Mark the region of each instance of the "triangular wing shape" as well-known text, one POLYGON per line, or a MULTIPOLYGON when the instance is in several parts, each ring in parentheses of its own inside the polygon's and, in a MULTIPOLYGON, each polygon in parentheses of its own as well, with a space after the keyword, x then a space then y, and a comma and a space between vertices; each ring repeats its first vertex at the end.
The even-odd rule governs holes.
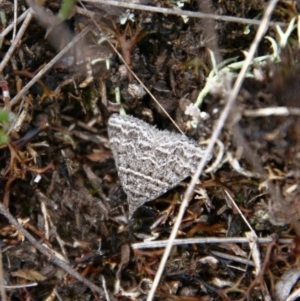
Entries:
POLYGON ((198 146, 196 142, 182 135, 166 131, 161 131, 139 119, 127 115, 125 116, 114 114, 109 118, 108 125, 108 131, 111 148, 114 156, 118 172, 122 186, 128 198, 130 219, 136 209, 145 203, 157 198, 178 184, 195 171, 199 162, 205 152, 198 146))

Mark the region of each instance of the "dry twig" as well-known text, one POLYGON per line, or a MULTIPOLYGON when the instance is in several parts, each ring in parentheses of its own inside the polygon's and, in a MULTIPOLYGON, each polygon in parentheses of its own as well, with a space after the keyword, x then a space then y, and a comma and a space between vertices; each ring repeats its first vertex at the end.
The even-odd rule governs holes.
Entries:
MULTIPOLYGON (((119 7, 123 7, 129 9, 135 9, 144 11, 148 11, 158 13, 175 15, 180 16, 186 16, 195 18, 206 19, 210 19, 218 21, 233 22, 250 25, 254 25, 259 26, 261 23, 261 21, 252 19, 239 18, 230 16, 222 16, 214 14, 207 14, 199 12, 183 11, 173 9, 158 7, 149 6, 137 4, 126 2, 106 0, 87 0, 84 2, 96 3, 100 3, 119 7)), ((281 22, 270 22, 269 25, 272 26, 281 26, 285 27, 287 25, 281 22)))

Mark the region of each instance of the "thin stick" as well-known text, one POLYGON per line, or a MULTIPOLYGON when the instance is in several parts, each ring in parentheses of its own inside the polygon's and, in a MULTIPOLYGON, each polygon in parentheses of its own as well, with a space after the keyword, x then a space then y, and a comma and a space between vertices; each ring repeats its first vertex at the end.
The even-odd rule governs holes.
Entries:
POLYGON ((239 256, 233 255, 231 255, 224 253, 216 251, 211 251, 211 254, 216 256, 228 260, 233 261, 247 265, 254 266, 254 262, 250 260, 239 256))
POLYGON ((4 279, 3 266, 3 262, 2 251, 0 247, 0 288, 1 296, 1 300, 5 301, 7 300, 6 295, 4 283, 4 279))
POLYGON ((269 107, 267 108, 263 108, 251 110, 245 110, 242 114, 243 116, 250 117, 258 117, 277 116, 285 116, 294 115, 299 116, 300 114, 300 109, 296 107, 269 107))
MULTIPOLYGON (((3 288, 5 288, 6 290, 15 289, 13 290, 21 288, 34 287, 38 285, 38 283, 26 283, 28 284, 16 285, 4 285, 3 288)), ((0 287, 2 287, 1 285, 0 287)))
POLYGON ((206 151, 199 164, 197 170, 192 179, 187 190, 186 191, 176 220, 171 233, 168 244, 166 248, 154 280, 147 298, 147 301, 152 301, 157 287, 161 278, 162 274, 176 236, 184 214, 187 207, 195 186, 201 173, 203 170, 209 156, 212 152, 215 143, 223 127, 240 89, 247 70, 250 65, 259 44, 259 43, 266 32, 269 24, 272 12, 274 9, 278 0, 271 0, 268 5, 261 22, 244 64, 237 78, 232 91, 228 98, 228 100, 220 116, 219 120, 208 145, 206 151))
POLYGON ((0 64, 0 73, 2 73, 11 56, 15 50, 19 43, 25 31, 26 30, 33 15, 32 12, 29 12, 26 17, 17 35, 13 41, 9 49, 0 64))
POLYGON ((229 199, 240 215, 244 221, 247 226, 254 235, 256 236, 256 234, 254 230, 251 226, 250 224, 240 209, 237 205, 233 198, 232 197, 228 192, 228 191, 225 190, 225 193, 226 195, 229 199))
MULTIPOLYGON (((0 34, 0 39, 4 38, 13 28, 14 27, 14 23, 12 23, 4 29, 0 34)), ((18 24, 25 19, 28 14, 33 12, 31 8, 27 9, 17 20, 17 24, 18 24)))
POLYGON ((1 201, 0 203, 0 214, 7 218, 8 221, 20 232, 25 236, 32 245, 44 255, 48 257, 49 260, 61 268, 73 277, 84 284, 88 287, 93 291, 98 293, 105 300, 105 294, 103 290, 87 279, 85 278, 74 269, 65 262, 57 257, 53 252, 46 248, 33 237, 28 231, 24 229, 5 207, 1 201))
POLYGON ((13 30, 13 35, 12 40, 14 40, 16 35, 17 25, 17 12, 18 4, 17 0, 14 0, 14 15, 13 30))
POLYGON ((62 50, 41 70, 36 74, 34 78, 25 85, 21 90, 11 101, 11 106, 12 106, 16 105, 27 91, 55 64, 58 60, 76 44, 83 36, 87 34, 87 33, 91 28, 91 26, 88 26, 79 34, 62 50))
MULTIPOLYGON (((249 243, 249 240, 245 237, 195 237, 197 238, 176 239, 173 241, 173 245, 199 244, 211 244, 242 243, 249 243)), ((143 249, 162 248, 166 246, 169 240, 158 240, 156 241, 148 241, 137 243, 131 245, 132 249, 143 249)), ((260 244, 266 244, 272 242, 274 238, 270 237, 266 237, 262 238, 257 238, 257 242, 260 244)), ((292 241, 292 239, 280 239, 277 241, 281 244, 290 244, 292 241)))
MULTIPOLYGON (((229 16, 225 16, 213 14, 207 14, 199 12, 185 11, 166 8, 149 6, 137 4, 126 2, 106 0, 86 0, 83 2, 95 3, 99 4, 100 3, 108 5, 127 8, 153 12, 165 14, 178 15, 191 17, 205 19, 212 19, 218 21, 232 22, 259 26, 261 21, 259 20, 248 19, 244 18, 240 18, 229 16)), ((271 26, 275 26, 277 25, 287 27, 286 23, 280 22, 270 22, 269 25, 271 26)))

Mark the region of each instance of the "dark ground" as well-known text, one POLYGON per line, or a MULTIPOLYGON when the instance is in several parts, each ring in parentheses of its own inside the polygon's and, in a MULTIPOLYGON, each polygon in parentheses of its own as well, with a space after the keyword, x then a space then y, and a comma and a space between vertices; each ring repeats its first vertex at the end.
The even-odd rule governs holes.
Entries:
MULTIPOLYGON (((90 24, 93 28, 84 38, 43 76, 10 110, 21 125, 9 132, 9 142, 0 148, 0 191, 4 204, 12 214, 37 241, 69 261, 69 265, 100 288, 103 295, 91 290, 69 275, 36 249, 4 216, 0 215, 0 232, 3 267, 3 285, 10 286, 38 282, 37 286, 6 290, 7 300, 105 300, 105 288, 111 300, 145 300, 164 249, 133 249, 132 244, 151 237, 160 240, 169 238, 186 185, 180 185, 157 199, 140 207, 128 223, 126 195, 121 188, 107 136, 107 122, 110 115, 123 107, 127 113, 163 129, 177 131, 159 106, 146 94, 132 93, 132 89, 140 86, 132 76, 127 74, 125 66, 107 42, 96 44, 103 34, 109 34, 109 40, 121 52, 127 63, 187 136, 199 141, 209 138, 226 100, 233 83, 224 76, 222 93, 208 94, 201 105, 201 114, 195 127, 191 126, 192 117, 184 113, 188 105, 195 102, 212 68, 208 47, 213 51, 218 62, 235 58, 229 63, 244 61, 243 51, 248 50, 254 38, 257 26, 192 18, 185 23, 183 17, 133 10, 135 22, 129 20, 123 25, 117 22, 117 16, 124 14, 125 10, 114 11, 90 3, 86 8, 94 14, 93 18, 77 13, 57 27, 44 21, 47 15, 39 15, 31 21, 18 47, 4 69, 2 80, 7 82, 11 98, 75 36, 90 24), (87 62, 96 58, 109 58, 110 68, 102 61, 89 67, 87 62), (120 89, 121 105, 116 103, 116 88, 120 89), (93 78, 86 81, 90 69, 93 78), (42 177, 39 182, 34 182, 38 174, 42 177), (101 28, 101 33, 92 20, 101 28)), ((253 65, 240 93, 219 139, 224 147, 222 161, 209 173, 204 173, 182 221, 178 238, 209 237, 244 237, 249 229, 229 199, 228 194, 234 199, 258 237, 275 237, 272 243, 259 245, 261 263, 258 277, 253 266, 240 262, 236 258, 252 260, 249 243, 184 244, 174 247, 156 294, 156 300, 236 300, 281 299, 276 290, 283 276, 298 269, 300 227, 298 223, 300 213, 298 184, 300 163, 299 100, 299 55, 296 29, 294 30, 276 63, 269 58, 253 65), (287 116, 250 116, 256 109, 293 107, 297 113, 290 112, 287 116), (292 243, 283 244, 278 238, 293 238, 292 243), (234 255, 235 259, 224 256, 234 255)), ((252 19, 262 14, 267 2, 261 1, 238 1, 220 0, 202 8, 217 14, 252 19)), ((280 2, 272 16, 272 21, 288 23, 297 15, 296 5, 280 2)), ((0 9, 9 23, 13 21, 13 2, 1 1, 0 9)), ((273 52, 270 41, 263 39, 255 57, 261 57, 273 52)), ((9 48, 12 37, 11 33, 4 38, 0 53, 1 60, 9 48)), ((56 15, 61 5, 59 1, 46 1, 45 6, 56 15)), ((170 1, 153 1, 147 5, 173 8, 170 1)), ((279 37, 274 27, 270 27, 266 34, 279 44, 279 37)), ((184 5, 183 10, 198 11, 197 0, 184 5)), ((27 4, 19 0, 18 15, 22 14, 27 4)), ((10 126, 3 124, 6 133, 10 126)), ((218 146, 213 160, 217 158, 218 146)), ((290 288, 297 289, 297 283, 290 288)))

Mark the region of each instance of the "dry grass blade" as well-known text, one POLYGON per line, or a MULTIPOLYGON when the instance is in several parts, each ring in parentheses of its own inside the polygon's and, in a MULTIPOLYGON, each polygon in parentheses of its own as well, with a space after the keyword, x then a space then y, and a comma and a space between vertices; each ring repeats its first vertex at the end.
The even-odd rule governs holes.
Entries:
MULTIPOLYGON (((14 27, 14 23, 13 23, 9 25, 0 33, 0 39, 4 38, 14 27)), ((18 17, 17 21, 17 25, 18 24, 24 20, 28 14, 33 12, 31 8, 30 8, 26 10, 22 15, 18 17)))
MULTIPOLYGON (((157 13, 168 14, 180 16, 186 16, 194 18, 209 19, 219 21, 234 22, 244 24, 249 24, 259 26, 261 21, 250 19, 240 18, 228 16, 222 16, 214 14, 208 14, 199 12, 183 11, 178 11, 178 10, 159 7, 148 6, 126 2, 106 0, 88 0, 84 2, 97 3, 101 3, 109 5, 131 9, 135 9, 145 11, 155 12, 157 13)), ((270 21, 270 25, 273 26, 279 25, 280 26, 286 26, 286 24, 281 22, 275 23, 270 21)))
POLYGON ((14 3, 14 18, 13 27, 14 25, 13 32, 13 41, 16 35, 17 27, 17 14, 18 4, 17 0, 15 0, 14 3))
POLYGON ((0 64, 0 73, 2 73, 6 65, 10 59, 12 55, 19 43, 32 18, 32 12, 29 12, 26 16, 26 17, 17 35, 13 41, 9 50, 3 59, 0 64))
POLYGON ((1 300, 5 301, 7 300, 6 291, 5 293, 4 279, 3 266, 3 262, 2 251, 0 247, 0 288, 1 296, 1 300))
POLYGON ((300 109, 295 107, 296 108, 290 107, 270 107, 266 108, 263 108, 255 110, 245 110, 243 113, 244 116, 249 117, 258 117, 277 116, 287 116, 291 115, 300 116, 300 109))
MULTIPOLYGON (((193 238, 179 239, 175 239, 173 243, 173 246, 177 245, 194 244, 207 244, 212 243, 210 244, 233 243, 248 243, 248 239, 243 237, 210 237, 204 238, 206 237, 203 237, 199 238, 193 238)), ((157 248, 161 248, 165 247, 168 243, 169 240, 158 240, 154 241, 148 241, 144 242, 134 243, 131 245, 133 249, 140 249, 157 248)), ((265 237, 263 238, 257 238, 257 242, 260 244, 267 244, 273 241, 273 237, 265 237)), ((292 241, 292 239, 280 239, 277 241, 281 244, 290 244, 292 241)))

